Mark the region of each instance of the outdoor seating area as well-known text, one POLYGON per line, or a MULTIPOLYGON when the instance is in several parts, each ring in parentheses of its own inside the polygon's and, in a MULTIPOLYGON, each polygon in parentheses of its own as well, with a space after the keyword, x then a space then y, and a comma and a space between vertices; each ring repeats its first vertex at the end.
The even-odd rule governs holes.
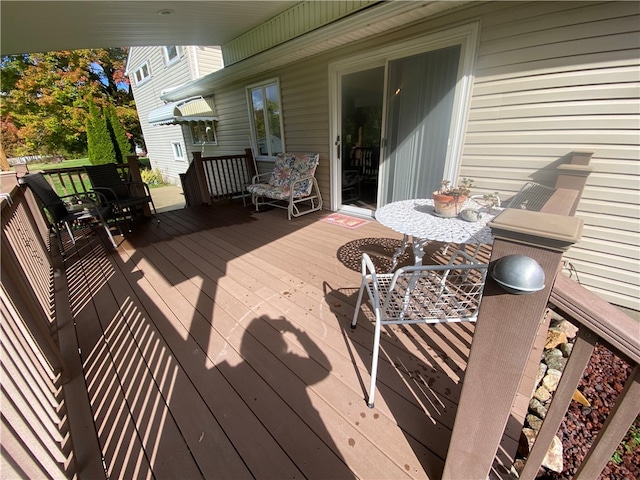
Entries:
POLYGON ((112 210, 115 217, 125 222, 128 231, 131 232, 131 222, 140 214, 140 210, 147 209, 151 206, 153 216, 159 221, 154 203, 148 185, 143 182, 123 179, 120 175, 114 162, 100 165, 89 165, 84 167, 91 183, 93 191, 100 193, 112 210))
POLYGON ((322 199, 315 175, 319 160, 319 154, 304 154, 282 153, 277 155, 272 172, 254 175, 251 184, 247 185, 247 189, 251 195, 251 199, 257 210, 262 206, 270 206, 287 209, 289 219, 322 209, 322 199))
MULTIPOLYGON (((20 177, 23 182, 31 189, 47 214, 53 230, 56 236, 61 254, 65 255, 62 240, 62 228, 66 229, 72 244, 75 245, 75 236, 73 230, 81 224, 85 225, 92 222, 98 222, 103 228, 110 244, 114 249, 117 245, 112 235, 107 221, 111 219, 113 208, 99 192, 87 192, 60 197, 41 173, 30 173, 20 177)), ((120 232, 120 228, 116 225, 120 232)))
MULTIPOLYGON (((418 260, 406 244, 408 235, 377 222, 359 222, 356 228, 323 221, 328 212, 313 212, 291 223, 277 210, 254 211, 236 200, 160 213, 162 222, 142 222, 113 249, 104 241, 109 232, 70 238, 67 229, 59 229, 67 253, 63 265, 52 242, 53 305, 47 295, 47 282, 33 282, 50 329, 56 331, 56 346, 41 345, 53 369, 44 381, 65 392, 55 410, 71 414, 59 439, 52 437, 49 448, 69 437, 82 449, 63 448, 58 455, 74 455, 67 468, 85 478, 175 476, 214 478, 221 475, 237 477, 406 478, 460 478, 449 460, 464 451, 468 426, 481 421, 476 411, 484 406, 464 404, 468 376, 487 372, 486 363, 471 363, 474 349, 495 357, 495 341, 503 335, 506 304, 525 305, 539 296, 506 295, 497 285, 483 283, 491 256, 505 256, 505 240, 466 247, 466 253, 454 252, 462 245, 417 237, 423 248, 418 260), (373 301, 372 308, 362 302, 364 288, 373 301), (45 311, 55 305, 55 318, 45 311), (433 301, 433 311, 423 307, 433 301)), ((568 279, 550 294, 554 304, 632 359, 637 357, 627 319, 586 295, 584 289, 568 279), (607 330, 596 326, 609 321, 607 330)), ((3 202, 3 250, 41 259, 31 266, 49 262, 46 244, 35 231, 25 244, 26 226, 41 220, 28 221, 29 189, 17 189, 11 203, 3 202)), ((591 350, 580 336, 574 350, 581 354, 567 365, 567 386, 558 386, 559 412, 548 414, 542 447, 531 451, 536 469, 570 399, 591 350)), ((504 475, 513 461, 524 419, 509 399, 492 399, 511 410, 507 426, 496 431, 499 450, 487 456, 491 470, 504 475)), ((628 380, 629 387, 608 440, 599 446, 606 451, 615 447, 632 419, 635 373, 628 380)), ((526 322, 536 340, 530 358, 513 348, 527 373, 536 370, 546 335, 546 322, 526 322)), ((525 216, 534 219, 542 213, 512 210, 492 220, 492 231, 505 231, 505 226, 525 216)), ((528 373, 513 387, 516 405, 531 398, 528 373)), ((18 278, 19 269, 45 280, 47 271, 14 266, 6 280, 18 278)), ((567 226, 559 229, 557 239, 568 238, 578 222, 562 217, 567 226)), ((491 370, 492 391, 502 391, 504 374, 491 370)), ((482 432, 488 437, 496 422, 483 423, 482 432)), ((529 247, 510 246, 507 252, 532 251, 529 247)), ((602 469, 596 456, 588 468, 602 469)), ((512 347, 521 337, 508 336, 512 347)), ((524 314, 538 317, 532 308, 524 314)))
MULTIPOLYGON (((350 330, 361 276, 349 259, 335 253, 354 241, 360 252, 378 247, 390 256, 400 237, 374 221, 352 230, 319 222, 324 213, 318 212, 290 222, 276 209, 257 215, 237 201, 215 207, 199 207, 161 213, 162 222, 147 222, 134 230, 113 254, 105 250, 95 235, 77 244, 78 254, 67 267, 69 297, 78 299, 72 312, 101 449, 110 477, 173 475, 189 478, 202 477, 440 478, 473 331, 472 324, 402 327, 383 327, 378 383, 380 395, 372 412, 366 405, 374 324, 371 310, 364 311, 358 330, 350 330), (369 238, 368 244, 359 244, 358 239, 369 238)), ((61 335, 75 336, 68 330, 61 335)))

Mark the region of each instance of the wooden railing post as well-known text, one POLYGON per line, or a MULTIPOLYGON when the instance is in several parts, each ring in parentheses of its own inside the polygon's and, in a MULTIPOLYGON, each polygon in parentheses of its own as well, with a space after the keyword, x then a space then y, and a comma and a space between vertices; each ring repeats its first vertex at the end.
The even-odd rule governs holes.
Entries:
POLYGON ((210 205, 211 203, 211 195, 208 188, 206 181, 206 176, 202 159, 202 156, 200 152, 193 152, 193 161, 195 166, 195 170, 197 178, 200 191, 201 198, 203 203, 210 205))
MULTIPOLYGON (((140 166, 138 158, 136 155, 128 155, 127 158, 127 162, 129 169, 129 180, 133 182, 143 182, 140 170, 140 166)), ((139 185, 135 187, 135 192, 138 196, 143 197, 147 194, 143 186, 139 185)), ((143 204, 143 211, 145 216, 150 217, 151 213, 150 208, 148 203, 143 204)))
POLYGON ((569 210, 569 215, 574 215, 589 175, 594 169, 589 164, 593 152, 580 152, 576 151, 571 153, 571 159, 569 163, 562 164, 557 167, 558 171, 558 175, 556 181, 555 189, 563 189, 576 192, 575 198, 569 210))
MULTIPOLYGON (((537 261, 545 272, 545 289, 526 295, 507 294, 492 278, 488 278, 474 334, 470 355, 443 475, 442 479, 455 480, 462 478, 486 479, 490 471, 514 406, 514 402, 529 359, 540 324, 545 312, 552 287, 562 259, 562 253, 579 240, 583 222, 575 217, 512 209, 506 209, 490 223, 495 239, 492 252, 490 270, 496 261, 507 255, 523 254, 537 261)), ((514 412, 514 416, 523 416, 526 412, 514 412)), ((514 451, 506 454, 516 455, 514 451)))

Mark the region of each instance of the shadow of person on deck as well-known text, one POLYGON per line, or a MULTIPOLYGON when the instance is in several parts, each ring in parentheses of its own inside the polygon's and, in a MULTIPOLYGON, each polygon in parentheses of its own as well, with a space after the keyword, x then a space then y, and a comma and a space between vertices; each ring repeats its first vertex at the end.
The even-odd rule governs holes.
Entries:
POLYGON ((328 358, 305 332, 294 325, 283 317, 274 319, 267 316, 251 319, 244 333, 240 345, 241 363, 233 365, 224 361, 216 366, 238 393, 277 443, 306 478, 353 478, 353 474, 347 466, 314 404, 322 401, 319 396, 313 393, 310 387, 328 377, 331 367, 328 358))

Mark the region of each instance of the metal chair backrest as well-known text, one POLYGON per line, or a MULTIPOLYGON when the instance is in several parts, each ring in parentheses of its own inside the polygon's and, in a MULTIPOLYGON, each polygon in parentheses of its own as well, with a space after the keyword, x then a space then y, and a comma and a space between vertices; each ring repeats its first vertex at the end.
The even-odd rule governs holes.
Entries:
POLYGON ((107 163, 109 164, 93 165, 88 165, 84 167, 86 172, 93 187, 97 189, 102 188, 107 188, 111 190, 118 199, 130 197, 130 193, 119 173, 114 163, 107 163))
POLYGON ((378 274, 369 256, 363 252, 362 261, 362 280, 351 325, 355 329, 364 291, 366 290, 375 315, 374 341, 372 354, 371 379, 367 403, 371 409, 374 405, 375 389, 380 345, 381 325, 400 324, 467 322, 476 321, 489 265, 476 263, 475 259, 462 251, 456 251, 447 265, 412 266, 400 268, 394 273, 378 274))
POLYGON ((43 207, 50 215, 54 223, 62 222, 67 217, 69 213, 63 201, 46 179, 41 173, 30 173, 20 178, 27 184, 43 207))
POLYGON ((481 299, 487 272, 487 265, 477 263, 463 251, 456 251, 448 265, 413 266, 400 268, 393 274, 378 275, 373 273, 372 286, 375 295, 384 294, 378 298, 382 324, 411 323, 429 323, 475 321, 481 299))
POLYGON ((507 208, 528 210, 531 211, 540 211, 551 197, 557 189, 549 187, 533 182, 527 182, 520 190, 508 203, 507 208))

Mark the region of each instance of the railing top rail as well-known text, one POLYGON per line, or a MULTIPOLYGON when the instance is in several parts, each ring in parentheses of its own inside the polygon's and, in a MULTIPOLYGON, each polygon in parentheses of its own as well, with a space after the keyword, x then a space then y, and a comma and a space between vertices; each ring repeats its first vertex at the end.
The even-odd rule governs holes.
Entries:
POLYGON ((596 334, 611 346, 636 364, 640 363, 640 324, 622 311, 610 304, 565 275, 559 274, 551 291, 550 302, 570 318, 574 319, 596 334))

